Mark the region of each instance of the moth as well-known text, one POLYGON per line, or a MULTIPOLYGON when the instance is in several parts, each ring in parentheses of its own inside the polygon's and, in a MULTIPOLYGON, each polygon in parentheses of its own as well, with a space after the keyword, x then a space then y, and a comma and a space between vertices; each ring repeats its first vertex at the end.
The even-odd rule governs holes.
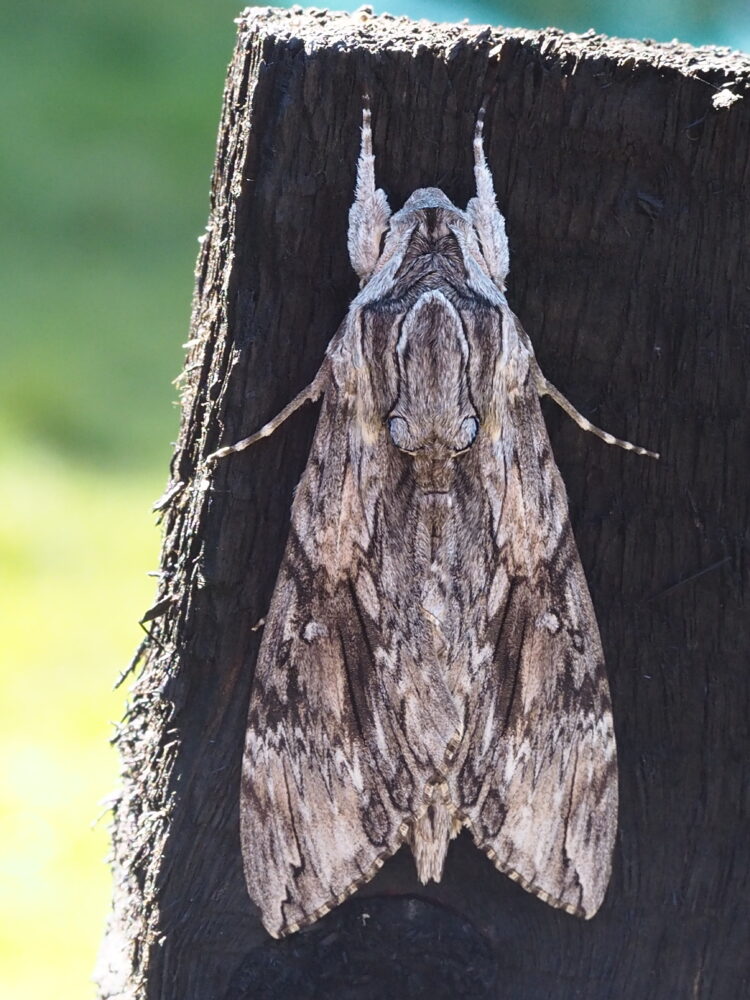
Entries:
POLYGON ((268 931, 277 938, 316 920, 364 884, 405 841, 410 846, 421 882, 441 879, 449 841, 465 826, 499 870, 554 907, 589 919, 600 907, 609 879, 617 819, 617 765, 610 699, 597 623, 571 529, 565 489, 552 454, 538 399, 548 394, 583 428, 638 454, 654 454, 595 428, 543 377, 528 337, 505 300, 510 251, 483 147, 483 112, 479 115, 473 143, 476 194, 463 212, 438 188, 417 189, 395 215, 376 183, 369 106, 365 106, 348 252, 362 284, 312 383, 256 434, 211 456, 213 460, 241 450, 269 435, 305 402, 323 399, 312 449, 294 499, 288 540, 265 624, 251 695, 241 786, 241 838, 247 886, 268 931))

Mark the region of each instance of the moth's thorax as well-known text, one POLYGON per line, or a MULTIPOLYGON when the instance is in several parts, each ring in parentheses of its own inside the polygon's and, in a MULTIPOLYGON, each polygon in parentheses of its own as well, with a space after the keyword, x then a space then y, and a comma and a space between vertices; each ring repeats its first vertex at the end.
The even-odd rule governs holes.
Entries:
POLYGON ((447 466, 457 455, 471 447, 479 429, 479 419, 470 397, 467 368, 469 349, 459 316, 455 308, 441 291, 432 290, 421 295, 405 315, 395 347, 398 376, 398 395, 388 417, 388 428, 392 444, 415 458, 415 473, 423 488, 447 489, 451 473, 447 466))

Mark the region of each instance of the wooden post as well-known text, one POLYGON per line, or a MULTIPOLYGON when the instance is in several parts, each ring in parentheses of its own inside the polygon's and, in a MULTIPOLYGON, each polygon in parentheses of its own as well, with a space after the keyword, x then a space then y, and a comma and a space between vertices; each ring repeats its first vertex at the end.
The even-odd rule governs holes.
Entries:
POLYGON ((127 716, 118 735, 124 782, 114 821, 114 904, 99 971, 101 997, 194 1000, 306 997, 641 998, 734 1000, 748 992, 750 841, 747 771, 750 707, 749 616, 742 602, 747 537, 750 233, 750 59, 726 50, 462 26, 296 10, 246 10, 227 79, 208 224, 198 263, 191 338, 182 383, 182 424, 165 501, 161 586, 127 716), (271 439, 220 464, 209 485, 196 472, 202 456, 255 430, 310 380, 357 287, 346 252, 346 225, 353 189, 364 90, 372 97, 377 176, 395 208, 417 187, 436 185, 462 206, 472 193, 471 138, 477 110, 485 100, 487 151, 512 248, 509 301, 530 334, 545 373, 598 425, 663 453, 658 463, 608 448, 551 408, 545 408, 607 654, 621 766, 620 830, 612 881, 603 909, 588 923, 551 909, 499 874, 464 834, 451 847, 443 883, 421 887, 408 852, 400 851, 365 889, 312 928, 277 944, 264 933, 244 887, 238 833, 239 770, 254 660, 287 529, 291 494, 305 462, 317 412, 301 411, 271 439))

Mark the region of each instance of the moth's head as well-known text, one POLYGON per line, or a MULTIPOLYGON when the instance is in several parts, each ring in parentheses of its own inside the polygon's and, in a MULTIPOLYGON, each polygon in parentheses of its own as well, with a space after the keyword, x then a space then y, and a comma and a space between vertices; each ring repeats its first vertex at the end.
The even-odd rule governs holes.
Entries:
POLYGON ((402 262, 412 261, 418 258, 424 261, 427 267, 436 266, 436 259, 449 259, 461 263, 462 253, 456 234, 460 232, 468 237, 471 226, 466 214, 456 207, 443 192, 435 188, 426 188, 415 191, 401 210, 392 216, 383 237, 373 276, 385 268, 395 255, 402 262))
POLYGON ((413 193, 400 211, 392 215, 384 190, 375 188, 374 161, 369 105, 363 111, 362 140, 357 172, 356 196, 349 215, 348 248, 353 267, 363 286, 400 250, 405 248, 415 232, 429 236, 427 231, 437 217, 446 226, 465 230, 474 257, 498 287, 503 291, 509 267, 509 252, 503 217, 497 208, 492 179, 484 154, 483 141, 483 108, 478 117, 474 138, 476 196, 470 200, 465 212, 458 209, 439 188, 422 188, 413 193))
POLYGON ((417 214, 432 209, 440 209, 461 218, 465 218, 464 213, 457 209, 446 195, 439 188, 422 188, 415 191, 407 200, 402 209, 393 216, 393 222, 398 220, 407 221, 411 218, 415 218, 417 214))

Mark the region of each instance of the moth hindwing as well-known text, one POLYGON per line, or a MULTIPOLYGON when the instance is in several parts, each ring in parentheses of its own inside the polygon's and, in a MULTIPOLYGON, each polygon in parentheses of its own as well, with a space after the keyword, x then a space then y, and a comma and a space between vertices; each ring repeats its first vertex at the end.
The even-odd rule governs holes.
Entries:
POLYGON ((271 432, 304 402, 323 397, 312 450, 293 503, 289 536, 266 622, 251 695, 241 788, 241 838, 248 889, 270 934, 281 937, 318 918, 361 886, 404 841, 410 845, 421 881, 440 880, 449 841, 464 825, 498 868, 549 904, 587 918, 597 912, 608 884, 617 815, 617 768, 610 700, 597 624, 569 522, 565 490, 551 452, 538 397, 550 393, 580 425, 612 443, 650 455, 591 426, 545 378, 503 292, 509 265, 508 244, 484 153, 481 112, 474 139, 476 195, 462 212, 438 188, 419 189, 395 215, 375 183, 369 108, 365 107, 355 200, 350 212, 348 243, 351 262, 362 283, 313 383, 256 435, 213 454, 212 459, 241 450, 271 432))

